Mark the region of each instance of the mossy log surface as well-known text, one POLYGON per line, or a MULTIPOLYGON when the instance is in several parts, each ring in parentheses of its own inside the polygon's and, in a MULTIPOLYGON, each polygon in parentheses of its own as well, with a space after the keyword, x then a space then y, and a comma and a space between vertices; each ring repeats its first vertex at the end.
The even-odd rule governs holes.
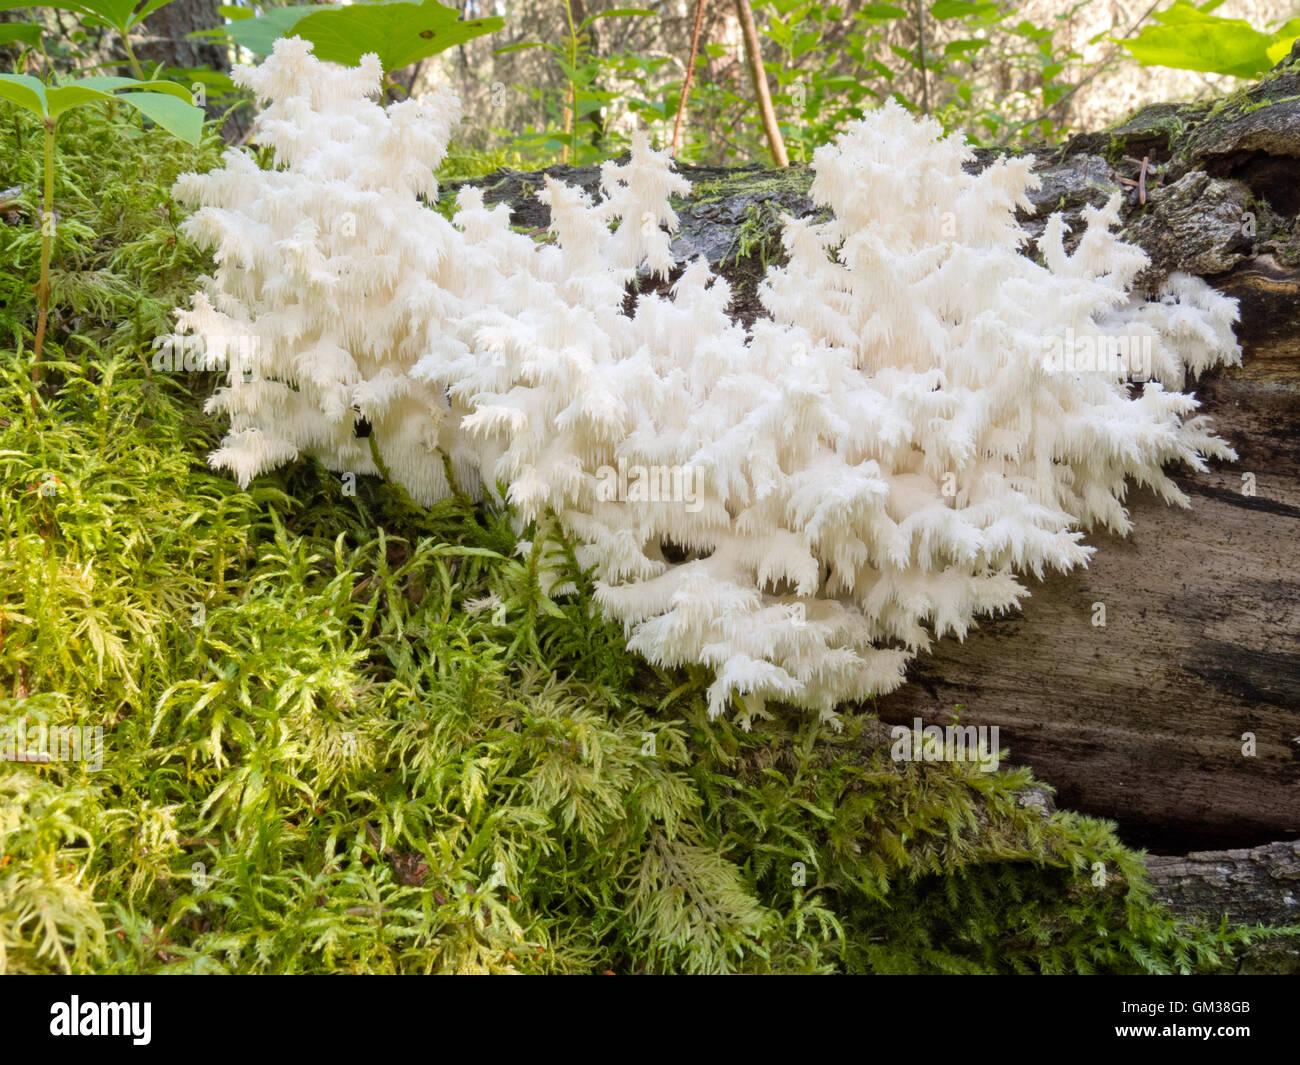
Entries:
MULTIPOLYGON (((1031 583, 1032 595, 1015 615, 986 621, 962 643, 946 638, 912 667, 909 683, 876 706, 883 721, 945 723, 959 703, 963 724, 998 725, 1011 763, 1027 764, 1056 789, 1059 805, 1115 819, 1127 840, 1165 854, 1300 839, 1300 49, 1261 82, 1214 103, 1153 106, 1112 129, 1033 150, 1043 182, 1023 223, 1037 237, 1049 213, 1061 210, 1077 236, 1085 206, 1103 204, 1117 189, 1126 192, 1124 234, 1150 254, 1149 282, 1174 269, 1196 273, 1240 301, 1243 366, 1206 375, 1193 386, 1217 429, 1238 451, 1240 460, 1176 478, 1194 502, 1189 510, 1172 508, 1136 488, 1128 499, 1136 530, 1128 539, 1090 534, 1099 551, 1088 570, 1031 583), (1132 182, 1146 158, 1145 203, 1132 182), (1093 625, 1096 603, 1106 604, 1105 627, 1093 625)), ((762 312, 755 287, 767 264, 781 259, 780 215, 811 215, 809 170, 682 168, 694 191, 677 205, 682 225, 672 246, 680 263, 702 254, 733 284, 735 317, 749 321, 762 312)), ((548 212, 534 197, 544 173, 501 172, 481 180, 488 202, 508 202, 520 228, 544 230, 548 212)), ((545 173, 595 192, 600 180, 596 169, 556 167, 545 173)), ((971 167, 986 166, 998 153, 981 149, 971 167)))

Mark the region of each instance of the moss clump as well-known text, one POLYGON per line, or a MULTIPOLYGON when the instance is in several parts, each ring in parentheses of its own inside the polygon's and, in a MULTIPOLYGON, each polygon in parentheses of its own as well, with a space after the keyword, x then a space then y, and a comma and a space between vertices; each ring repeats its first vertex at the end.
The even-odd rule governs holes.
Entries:
POLYGON ((693 183, 689 202, 698 205, 733 201, 739 197, 748 201, 767 200, 788 203, 807 199, 813 176, 812 171, 806 166, 797 165, 781 169, 739 169, 722 178, 693 183))
MULTIPOLYGON (((0 555, 0 727, 72 725, 103 729, 103 762, 0 763, 0 970, 11 972, 644 972, 1169 972, 1218 968, 1249 934, 1181 925, 1150 900, 1137 855, 1120 845, 1108 825, 1062 812, 1046 818, 1019 803, 1029 773, 891 762, 868 711, 849 712, 839 734, 795 714, 774 717, 749 734, 704 715, 705 676, 654 670, 627 653, 620 633, 592 616, 587 578, 574 569, 575 597, 552 601, 539 590, 536 554, 519 559, 508 515, 453 499, 419 511, 376 481, 348 482, 305 460, 243 493, 203 463, 220 430, 199 411, 212 379, 151 372, 149 343, 204 264, 176 233, 166 194, 174 172, 215 159, 142 131, 124 115, 88 113, 61 136, 59 283, 73 304, 57 302, 45 401, 34 406, 27 370, 35 260, 30 201, 0 255, 7 300, 0 363, 0 510, 6 547, 0 555)), ((0 154, 12 171, 0 184, 30 184, 36 162, 6 131, 0 154)), ((568 546, 533 528, 527 536, 565 555, 568 546)))

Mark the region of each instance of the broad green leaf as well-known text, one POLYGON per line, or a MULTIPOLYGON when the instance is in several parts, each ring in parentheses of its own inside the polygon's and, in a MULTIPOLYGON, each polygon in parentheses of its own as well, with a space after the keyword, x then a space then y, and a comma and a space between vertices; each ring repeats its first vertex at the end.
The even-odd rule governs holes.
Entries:
POLYGON ((459 11, 432 0, 420 4, 397 2, 356 5, 310 15, 294 25, 294 33, 314 43, 317 58, 347 65, 356 65, 364 54, 376 53, 385 72, 391 72, 477 37, 497 32, 504 27, 504 19, 497 17, 459 21, 459 11))
POLYGON ((255 12, 248 8, 231 5, 221 5, 217 8, 219 14, 234 21, 240 21, 246 19, 255 17, 255 12))
POLYGON ((36 4, 14 0, 0 0, 0 10, 10 10, 20 8, 53 8, 59 10, 70 11, 82 16, 87 25, 100 24, 107 25, 120 31, 137 25, 149 15, 173 0, 149 0, 139 12, 134 11, 139 0, 57 0, 51 3, 36 4))
POLYGON ((937 0, 930 6, 930 14, 937 20, 944 20, 974 13, 975 5, 967 0, 937 0))
POLYGON ((1184 0, 1178 0, 1171 7, 1152 16, 1160 25, 1146 27, 1135 39, 1119 41, 1144 65, 1156 65, 1252 78, 1265 72, 1279 60, 1289 48, 1281 47, 1288 36, 1293 40, 1300 32, 1300 20, 1292 20, 1271 35, 1255 29, 1245 20, 1223 18, 1209 14, 1217 4, 1197 8, 1184 0))
POLYGON ((136 4, 136 0, 66 0, 66 2, 58 2, 48 5, 57 8, 95 15, 105 23, 112 27, 119 28, 130 25, 136 4))
POLYGON ((975 52, 987 46, 991 42, 981 39, 961 39, 948 42, 944 48, 944 56, 957 55, 961 56, 975 52))
POLYGON ((80 84, 75 83, 58 87, 48 87, 46 91, 50 117, 57 118, 67 111, 79 106, 101 100, 111 100, 116 98, 111 91, 105 91, 80 84))
POLYGON ((291 31, 297 23, 313 13, 338 9, 336 5, 295 5, 274 9, 263 16, 242 20, 225 28, 226 34, 237 44, 258 55, 268 55, 272 52, 275 40, 291 35, 291 31))
POLYGON ((1267 52, 1271 39, 1243 23, 1239 26, 1231 25, 1229 20, 1219 20, 1220 26, 1188 22, 1176 25, 1149 26, 1134 40, 1120 41, 1141 64, 1224 74, 1245 78, 1251 78, 1268 70, 1271 65, 1267 52))
POLYGON ((1300 18, 1290 20, 1277 29, 1272 35, 1271 42, 1266 51, 1271 66, 1281 61, 1291 50, 1296 40, 1300 38, 1300 18))
POLYGON ((236 86, 228 74, 201 67, 202 68, 170 68, 169 74, 183 78, 184 82, 192 86, 197 83, 205 87, 209 92, 210 97, 232 95, 243 91, 236 86))
POLYGON ((997 3, 983 2, 979 0, 937 0, 930 6, 930 14, 937 20, 946 20, 955 18, 972 17, 988 19, 998 15, 998 7, 997 3))
MULTIPOLYGON (((161 127, 188 143, 197 145, 202 133, 203 111, 193 105, 190 92, 172 82, 141 82, 135 79, 110 77, 91 77, 60 87, 43 87, 44 113, 55 119, 75 107, 101 100, 120 100, 139 110, 161 127), (149 91, 115 92, 119 88, 136 88, 149 91)), ((4 93, 4 80, 0 80, 0 94, 4 93)))
POLYGON ((1176 0, 1170 8, 1152 14, 1153 21, 1167 25, 1178 25, 1192 23, 1200 23, 1221 24, 1227 21, 1237 21, 1244 25, 1249 25, 1241 20, 1227 20, 1209 13, 1214 8, 1209 5, 1199 8, 1185 0, 1176 0))
POLYGON ((29 75, 7 74, 0 74, 0 98, 15 104, 42 118, 48 117, 48 105, 45 86, 40 80, 29 75))
POLYGON ((80 79, 70 84, 111 92, 126 88, 146 90, 152 93, 161 93, 170 95, 187 102, 192 100, 191 92, 179 83, 165 80, 154 80, 146 81, 125 77, 101 77, 97 76, 80 79))
POLYGON ((793 58, 797 59, 818 47, 821 42, 820 32, 810 31, 799 35, 793 45, 791 52, 793 58))
POLYGON ((6 23, 0 25, 0 45, 6 44, 16 41, 20 41, 33 47, 38 47, 41 39, 42 27, 31 23, 6 23))
POLYGON ((1291 51, 1295 42, 1300 36, 1281 39, 1268 47, 1266 53, 1270 66, 1276 65, 1279 62, 1291 51))
POLYGON ((179 139, 193 146, 197 146, 201 140, 204 117, 204 111, 190 102, 183 102, 174 96, 151 92, 131 92, 118 95, 118 99, 136 108, 160 127, 179 139))
POLYGON ((792 31, 783 21, 777 18, 772 18, 764 28, 764 34, 785 48, 792 38, 792 31))

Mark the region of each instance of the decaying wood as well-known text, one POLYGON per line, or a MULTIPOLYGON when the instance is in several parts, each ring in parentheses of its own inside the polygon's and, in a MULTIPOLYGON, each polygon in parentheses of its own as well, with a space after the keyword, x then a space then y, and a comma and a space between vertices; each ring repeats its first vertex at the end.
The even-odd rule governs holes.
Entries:
POLYGON ((1147 861, 1150 878, 1158 896, 1182 916, 1216 919, 1226 916, 1235 924, 1300 925, 1300 841, 1271 843, 1257 848, 1196 852, 1181 856, 1150 856, 1147 861))
MULTIPOLYGON (((945 639, 912 667, 909 684, 876 705, 883 721, 942 723, 959 703, 963 724, 998 725, 1012 763, 1027 764, 1056 789, 1059 805, 1115 819, 1126 839, 1162 853, 1300 839, 1300 52, 1256 86, 1215 103, 1150 107, 1114 129, 1034 151, 1043 181, 1024 227, 1036 237, 1050 211, 1063 210, 1077 238, 1085 205, 1102 205, 1115 190, 1126 192, 1125 237, 1143 245, 1153 260, 1146 282, 1176 269, 1197 273, 1240 301, 1244 366, 1207 375, 1194 388, 1219 431, 1239 451, 1239 461, 1177 479, 1194 504, 1188 510, 1168 507, 1135 487, 1128 502, 1136 530, 1127 540, 1093 533, 1097 554, 1088 571, 1045 578, 1016 615, 985 621, 964 643, 945 639), (1140 203, 1131 161, 1145 159, 1145 203, 1140 203)), ((812 214, 807 170, 682 168, 696 188, 678 207, 682 225, 672 248, 680 263, 702 254, 733 283, 735 317, 749 321, 762 312, 754 293, 765 264, 780 259, 779 216, 812 214)), ((546 209, 531 196, 542 175, 505 172, 485 179, 486 200, 510 202, 516 223, 531 229, 547 224, 546 209)), ((593 190, 599 185, 595 169, 557 168, 548 173, 593 190)), ((986 166, 997 153, 981 150, 971 167, 986 166)))

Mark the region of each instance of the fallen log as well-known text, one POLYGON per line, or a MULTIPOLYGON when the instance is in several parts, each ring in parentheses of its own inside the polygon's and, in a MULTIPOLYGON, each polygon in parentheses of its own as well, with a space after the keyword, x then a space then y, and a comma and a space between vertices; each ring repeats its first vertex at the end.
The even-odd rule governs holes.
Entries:
MULTIPOLYGON (((1300 364, 1300 54, 1299 49, 1259 84, 1215 102, 1150 107, 1112 129, 1033 150, 1043 183, 1022 223, 1036 237, 1050 212, 1062 211, 1077 237, 1086 205, 1101 206, 1116 190, 1127 193, 1123 236, 1145 247, 1152 260, 1145 281, 1177 269, 1198 274, 1240 301, 1243 366, 1205 375, 1194 389, 1240 461, 1176 478, 1194 506, 1180 511, 1136 490, 1128 501, 1136 530, 1127 540, 1092 533, 1098 552, 1088 571, 1045 578, 1015 615, 985 621, 962 643, 947 638, 911 667, 908 684, 876 705, 887 723, 946 723, 959 705, 963 724, 998 725, 1011 763, 1030 765, 1065 807, 1114 819, 1126 840, 1164 854, 1209 847, 1239 847, 1300 837, 1300 364)), ((780 215, 812 215, 807 168, 682 168, 694 190, 675 205, 682 223, 672 248, 679 265, 702 255, 734 285, 733 316, 748 322, 763 313, 755 289, 768 263, 780 260, 780 215)), ((600 182, 596 168, 557 167, 541 173, 500 172, 478 181, 488 203, 509 203, 514 225, 534 231, 547 226, 548 210, 534 197, 545 173, 595 192, 600 182)), ((997 154, 982 149, 970 166, 985 167, 997 154)))
POLYGON ((1271 843, 1257 848, 1195 852, 1182 856, 1148 856, 1147 865, 1156 894, 1179 915, 1217 920, 1225 916, 1234 923, 1249 924, 1300 925, 1300 841, 1271 843))

